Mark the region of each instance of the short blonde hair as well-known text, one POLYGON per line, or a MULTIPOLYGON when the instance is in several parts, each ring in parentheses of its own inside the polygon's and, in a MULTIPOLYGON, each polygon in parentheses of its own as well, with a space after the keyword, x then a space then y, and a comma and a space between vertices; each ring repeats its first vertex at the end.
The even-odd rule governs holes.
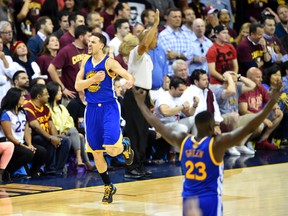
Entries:
POLYGON ((124 37, 122 42, 119 48, 119 51, 120 55, 125 56, 129 56, 129 54, 133 48, 135 48, 139 43, 139 38, 138 40, 137 36, 130 34, 128 34, 128 35, 124 37))

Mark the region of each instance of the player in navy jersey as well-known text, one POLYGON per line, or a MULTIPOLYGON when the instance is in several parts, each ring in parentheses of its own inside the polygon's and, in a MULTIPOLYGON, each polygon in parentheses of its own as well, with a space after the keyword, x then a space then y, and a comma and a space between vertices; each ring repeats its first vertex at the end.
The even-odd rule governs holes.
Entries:
MULTIPOLYGON (((212 114, 207 111, 204 111, 196 115, 195 120, 195 124, 198 131, 195 135, 183 133, 178 133, 171 128, 163 125, 157 117, 153 115, 144 103, 147 92, 144 89, 134 90, 137 103, 142 113, 146 119, 163 137, 168 143, 181 149, 180 154, 180 158, 185 177, 182 194, 184 207, 191 199, 197 198, 203 216, 216 216, 223 215, 222 198, 223 168, 223 157, 226 149, 239 143, 249 134, 255 131, 256 129, 263 121, 272 109, 277 101, 281 92, 282 84, 279 80, 276 88, 273 89, 270 100, 262 111, 257 114, 248 124, 236 129, 232 132, 214 136, 214 132, 215 122, 212 114)), ((187 215, 186 213, 183 207, 183 215, 187 215)))
POLYGON ((93 33, 89 40, 88 47, 88 53, 92 55, 83 60, 80 70, 76 78, 75 89, 78 91, 84 90, 87 103, 84 119, 88 147, 87 151, 92 153, 94 158, 97 169, 105 185, 104 187, 105 191, 102 201, 103 204, 107 204, 113 201, 112 197, 116 192, 116 188, 111 182, 107 170, 107 164, 102 153, 105 152, 111 156, 116 156, 123 153, 127 165, 130 165, 133 161, 134 153, 130 146, 130 142, 126 139, 122 142, 122 135, 120 125, 120 107, 117 101, 117 96, 113 84, 113 79, 118 75, 127 80, 126 84, 126 88, 130 88, 134 85, 134 80, 133 76, 120 66, 118 62, 107 55, 103 53, 103 49, 106 45, 106 38, 101 34, 97 33, 93 33))

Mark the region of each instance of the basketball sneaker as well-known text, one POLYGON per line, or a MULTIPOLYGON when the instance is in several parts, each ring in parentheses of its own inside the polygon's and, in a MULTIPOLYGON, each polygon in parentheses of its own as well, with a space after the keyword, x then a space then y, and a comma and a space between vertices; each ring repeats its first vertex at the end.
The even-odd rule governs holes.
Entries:
POLYGON ((102 200, 102 204, 108 204, 113 202, 113 196, 116 192, 116 190, 117 190, 115 186, 111 183, 110 185, 105 185, 104 188, 104 195, 102 200))
POLYGON ((122 142, 123 146, 124 144, 124 149, 123 154, 125 161, 126 165, 130 166, 133 162, 134 156, 134 152, 132 148, 131 147, 131 143, 129 138, 127 137, 123 137, 122 142))

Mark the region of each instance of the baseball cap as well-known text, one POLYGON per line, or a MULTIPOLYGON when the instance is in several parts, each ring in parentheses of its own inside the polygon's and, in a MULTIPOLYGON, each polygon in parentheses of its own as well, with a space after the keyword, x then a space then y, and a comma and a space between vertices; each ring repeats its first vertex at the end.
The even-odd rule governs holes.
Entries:
POLYGON ((218 26, 214 27, 214 34, 218 34, 222 31, 224 30, 228 30, 226 26, 221 24, 222 25, 216 25, 218 26))
POLYGON ((210 5, 211 6, 206 7, 205 11, 207 15, 213 14, 214 13, 218 13, 219 10, 210 5))

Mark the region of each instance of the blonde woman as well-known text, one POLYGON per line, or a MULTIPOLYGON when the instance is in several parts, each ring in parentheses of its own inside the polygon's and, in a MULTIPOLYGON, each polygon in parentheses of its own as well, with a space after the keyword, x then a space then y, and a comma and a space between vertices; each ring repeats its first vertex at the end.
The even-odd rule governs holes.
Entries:
POLYGON ((237 36, 234 41, 237 46, 243 39, 244 38, 248 35, 249 35, 249 30, 251 23, 247 22, 245 23, 241 26, 238 36, 237 36))

